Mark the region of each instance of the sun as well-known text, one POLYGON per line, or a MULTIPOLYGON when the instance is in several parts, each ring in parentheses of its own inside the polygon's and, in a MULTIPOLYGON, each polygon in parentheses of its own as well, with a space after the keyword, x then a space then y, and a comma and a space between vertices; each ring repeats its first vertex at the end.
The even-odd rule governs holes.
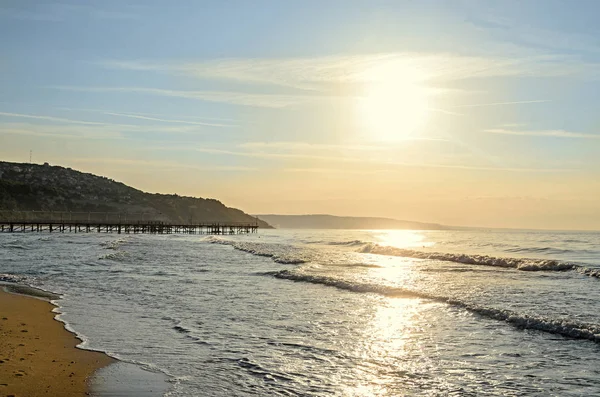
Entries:
POLYGON ((393 73, 388 70, 387 74, 379 75, 377 79, 369 82, 366 87, 363 95, 358 100, 358 116, 362 134, 369 140, 374 141, 392 142, 404 140, 418 135, 425 126, 429 118, 429 96, 427 88, 421 85, 419 80, 410 74, 404 74, 400 71, 393 73))

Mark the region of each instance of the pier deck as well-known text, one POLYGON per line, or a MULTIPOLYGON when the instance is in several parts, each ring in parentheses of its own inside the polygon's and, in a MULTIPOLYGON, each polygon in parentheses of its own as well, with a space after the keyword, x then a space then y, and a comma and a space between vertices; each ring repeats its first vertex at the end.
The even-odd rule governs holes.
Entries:
POLYGON ((141 221, 128 223, 120 222, 97 222, 75 221, 32 221, 0 220, 0 232, 8 233, 23 232, 29 232, 88 233, 95 232, 99 233, 136 234, 174 234, 178 233, 189 234, 201 234, 216 235, 237 234, 256 233, 258 229, 258 224, 240 223, 209 223, 175 224, 152 221, 141 221))

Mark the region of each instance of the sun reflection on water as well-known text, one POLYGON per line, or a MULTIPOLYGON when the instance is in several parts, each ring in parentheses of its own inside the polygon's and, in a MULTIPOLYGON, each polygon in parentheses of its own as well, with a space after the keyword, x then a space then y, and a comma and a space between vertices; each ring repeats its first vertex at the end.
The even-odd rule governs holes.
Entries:
POLYGON ((428 248, 436 244, 434 241, 428 241, 425 235, 422 231, 408 230, 388 230, 379 232, 375 236, 378 240, 378 244, 385 246, 391 246, 399 248, 428 248))
POLYGON ((353 396, 370 396, 377 395, 390 396, 397 395, 398 374, 406 374, 414 372, 415 361, 410 358, 419 347, 417 342, 418 336, 422 331, 415 320, 417 318, 422 301, 421 299, 391 298, 381 298, 374 302, 372 317, 363 331, 362 339, 356 346, 355 354, 362 359, 355 369, 356 383, 347 387, 342 395, 353 396))

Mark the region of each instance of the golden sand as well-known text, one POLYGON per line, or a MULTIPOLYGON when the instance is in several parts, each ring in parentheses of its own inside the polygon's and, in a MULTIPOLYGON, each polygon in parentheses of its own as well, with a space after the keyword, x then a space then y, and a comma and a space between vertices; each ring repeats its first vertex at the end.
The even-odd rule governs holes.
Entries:
POLYGON ((43 396, 88 396, 88 378, 98 369, 112 363, 113 359, 102 353, 82 350, 75 347, 81 342, 75 335, 66 330, 61 322, 54 320, 55 313, 51 312, 54 306, 47 301, 31 297, 8 293, 0 288, 0 396, 30 397, 43 396))

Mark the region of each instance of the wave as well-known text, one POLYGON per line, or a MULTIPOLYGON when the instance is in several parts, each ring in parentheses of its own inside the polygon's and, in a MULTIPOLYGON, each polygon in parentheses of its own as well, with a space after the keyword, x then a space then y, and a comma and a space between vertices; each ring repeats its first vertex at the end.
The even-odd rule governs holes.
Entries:
POLYGON ((180 333, 187 334, 191 332, 192 331, 180 325, 177 325, 173 327, 174 330, 180 333))
POLYGON ((8 243, 0 245, 0 248, 7 249, 27 250, 29 249, 29 248, 23 245, 15 243, 8 243))
POLYGON ((496 257, 485 255, 475 255, 419 251, 379 245, 372 243, 368 243, 359 249, 358 252, 382 255, 405 257, 419 259, 425 259, 445 261, 463 264, 489 266, 507 268, 512 268, 523 271, 576 271, 583 275, 596 278, 600 278, 600 269, 590 268, 571 262, 547 259, 517 258, 505 257, 496 257))
POLYGON ((366 244, 367 242, 359 240, 353 240, 349 241, 331 241, 324 243, 328 245, 345 246, 358 246, 366 244))
POLYGON ((334 268, 338 267, 345 268, 343 267, 352 268, 383 268, 384 266, 379 265, 371 263, 363 263, 359 262, 357 263, 332 263, 320 264, 318 265, 325 266, 334 268))
POLYGON ((600 269, 593 269, 581 266, 577 266, 573 269, 581 274, 591 277, 598 278, 600 278, 600 269))
POLYGON ((174 330, 185 337, 185 338, 190 340, 197 344, 203 345, 207 345, 210 344, 199 337, 193 335, 193 331, 192 329, 187 327, 180 322, 179 321, 175 321, 175 325, 171 328, 174 330))
POLYGON ((305 251, 291 246, 280 244, 271 244, 248 242, 242 242, 225 239, 213 236, 207 236, 203 241, 214 244, 228 245, 238 250, 249 253, 253 255, 271 258, 275 262, 282 264, 301 264, 306 263, 311 259, 307 258, 302 258, 299 256, 307 256, 305 251))
POLYGON ((129 253, 125 251, 115 251, 102 256, 97 259, 102 260, 123 261, 124 261, 129 257, 129 253))
POLYGON ((488 318, 505 322, 520 329, 527 329, 545 332, 575 339, 582 339, 600 343, 600 326, 576 321, 553 319, 519 313, 513 311, 470 304, 462 301, 446 297, 442 297, 398 287, 393 287, 371 283, 360 283, 324 276, 307 274, 295 271, 284 270, 280 271, 263 273, 275 278, 322 285, 357 293, 372 293, 389 297, 397 297, 425 299, 443 303, 466 310, 472 313, 488 318))
MULTIPOLYGON (((518 258, 508 257, 497 257, 486 255, 434 252, 430 252, 379 245, 375 243, 365 243, 360 240, 351 240, 349 241, 334 241, 324 242, 328 245, 361 246, 356 252, 362 253, 443 261, 464 264, 516 269, 522 271, 576 271, 583 275, 600 279, 600 269, 589 268, 576 263, 549 259, 518 258)), ((258 256, 267 257, 278 263, 285 264, 302 264, 313 262, 323 266, 356 267, 376 268, 381 266, 373 264, 359 262, 341 263, 323 262, 323 253, 316 250, 312 251, 308 249, 296 247, 290 245, 235 241, 215 236, 208 236, 202 240, 209 243, 228 245, 238 250, 258 256)))
POLYGON ((101 242, 100 245, 101 246, 106 249, 117 250, 119 247, 127 242, 127 238, 121 238, 116 240, 110 241, 101 242))
POLYGON ((507 268, 513 268, 524 271, 558 271, 577 270, 584 274, 596 277, 596 271, 581 266, 575 263, 548 259, 514 258, 506 257, 496 257, 485 255, 475 255, 419 251, 392 247, 369 243, 357 250, 362 253, 368 253, 382 255, 396 256, 413 258, 446 261, 464 264, 491 266, 507 268))
POLYGON ((19 283, 21 283, 27 278, 24 276, 9 274, 0 274, 0 282, 19 283))

